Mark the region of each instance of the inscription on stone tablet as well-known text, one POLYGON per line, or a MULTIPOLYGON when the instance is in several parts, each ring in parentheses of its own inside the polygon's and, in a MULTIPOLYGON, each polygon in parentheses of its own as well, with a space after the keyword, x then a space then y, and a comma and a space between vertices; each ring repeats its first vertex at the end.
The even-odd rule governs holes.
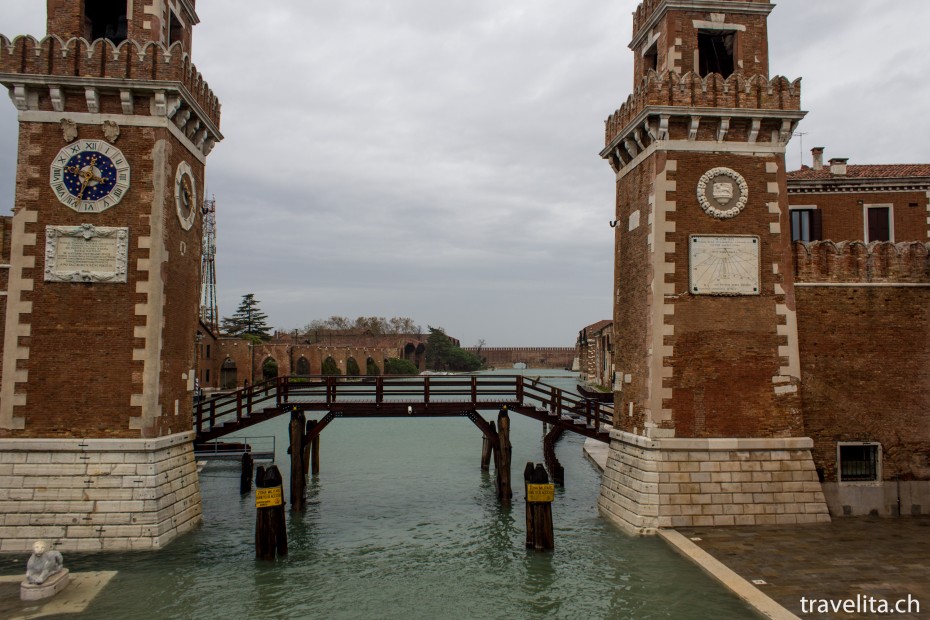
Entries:
POLYGON ((128 228, 98 227, 88 224, 73 227, 51 226, 46 227, 46 256, 45 281, 62 282, 107 282, 114 283, 127 282, 128 228))
POLYGON ((689 290, 694 295, 760 295, 760 265, 759 238, 755 236, 726 236, 692 235, 689 239, 689 290))

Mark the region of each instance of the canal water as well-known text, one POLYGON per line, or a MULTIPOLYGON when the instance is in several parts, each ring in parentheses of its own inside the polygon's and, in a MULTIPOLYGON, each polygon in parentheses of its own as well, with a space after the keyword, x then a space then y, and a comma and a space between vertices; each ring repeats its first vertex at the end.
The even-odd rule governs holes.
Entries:
MULTIPOLYGON (((509 508, 497 504, 492 474, 480 472, 481 433, 467 418, 360 420, 336 419, 321 435, 321 474, 310 481, 307 512, 288 516, 289 557, 272 564, 254 561, 254 495, 240 496, 238 465, 211 462, 201 474, 205 524, 158 552, 97 555, 66 554, 65 563, 72 571, 115 570, 119 572, 84 613, 61 618, 178 619, 235 618, 339 618, 434 619, 451 618, 720 619, 756 617, 746 606, 656 537, 630 538, 597 513, 599 474, 582 454, 583 437, 565 434, 556 449, 565 470, 565 488, 557 488, 553 508, 556 550, 551 554, 526 551, 522 472, 527 461, 542 462, 542 423, 512 414, 514 502, 509 508)), ((283 417, 249 429, 247 435, 274 435, 277 439, 277 465, 287 475, 286 421, 283 417)), ((524 369, 526 375, 543 375, 543 381, 573 389, 573 374, 524 369)), ((0 559, 0 574, 12 574, 24 566, 25 557, 0 559)))

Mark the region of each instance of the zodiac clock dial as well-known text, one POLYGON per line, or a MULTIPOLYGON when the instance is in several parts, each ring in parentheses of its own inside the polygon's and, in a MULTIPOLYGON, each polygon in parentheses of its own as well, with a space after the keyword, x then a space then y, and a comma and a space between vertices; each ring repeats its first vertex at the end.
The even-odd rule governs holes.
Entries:
POLYGON ((53 160, 51 167, 50 185, 61 203, 76 211, 84 213, 99 213, 119 203, 129 189, 130 181, 130 167, 125 157, 119 149, 103 141, 91 140, 80 140, 60 150, 53 160))
POLYGON ((177 214, 180 224, 184 230, 190 230, 194 222, 197 211, 195 207, 196 203, 196 187, 191 166, 185 162, 181 162, 178 167, 175 182, 175 195, 177 214))

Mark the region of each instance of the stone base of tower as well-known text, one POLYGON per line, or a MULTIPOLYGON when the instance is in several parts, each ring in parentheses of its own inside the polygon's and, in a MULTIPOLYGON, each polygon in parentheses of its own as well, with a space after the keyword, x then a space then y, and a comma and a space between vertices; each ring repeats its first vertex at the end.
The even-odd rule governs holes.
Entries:
POLYGON ((601 512, 628 532, 639 534, 651 534, 658 528, 698 526, 716 526, 819 523, 831 520, 810 452, 813 442, 807 438, 761 439, 703 439, 649 438, 614 430, 598 502, 601 512))
POLYGON ((200 486, 193 451, 194 432, 186 432, 156 439, 0 439, 0 552, 29 553, 36 539, 45 539, 59 551, 101 551, 158 549, 202 522, 200 486))

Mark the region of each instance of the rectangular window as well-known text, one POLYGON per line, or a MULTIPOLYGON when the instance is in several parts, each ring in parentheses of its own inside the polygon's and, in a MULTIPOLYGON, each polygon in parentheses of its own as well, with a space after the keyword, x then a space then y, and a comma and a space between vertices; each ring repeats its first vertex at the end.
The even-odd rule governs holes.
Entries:
POLYGON ((643 71, 644 75, 648 70, 658 71, 658 57, 657 42, 647 49, 643 55, 643 71))
POLYGON ((734 71, 734 54, 736 33, 732 31, 722 31, 698 30, 698 72, 703 78, 712 73, 719 73, 725 78, 729 77, 734 71))
POLYGON ((204 383, 208 385, 210 381, 210 369, 205 369, 205 379, 204 383))
POLYGON ((865 206, 866 243, 874 241, 893 241, 893 235, 891 219, 891 208, 887 206, 865 206))
POLYGON ((127 0, 85 0, 84 7, 85 29, 87 34, 93 40, 104 38, 108 39, 117 44, 121 42, 127 38, 127 0))
POLYGON ((790 209, 791 223, 791 242, 798 241, 808 242, 822 240, 822 213, 817 209, 790 209))
POLYGON ((178 41, 182 41, 183 35, 183 28, 181 23, 173 11, 171 11, 169 21, 169 45, 170 45, 178 41))
POLYGON ((212 345, 208 344, 206 346, 206 356, 205 354, 206 359, 210 359, 211 357, 211 346, 212 345))
POLYGON ((838 444, 839 482, 855 482, 880 481, 880 445, 876 443, 851 443, 849 444, 838 444))

